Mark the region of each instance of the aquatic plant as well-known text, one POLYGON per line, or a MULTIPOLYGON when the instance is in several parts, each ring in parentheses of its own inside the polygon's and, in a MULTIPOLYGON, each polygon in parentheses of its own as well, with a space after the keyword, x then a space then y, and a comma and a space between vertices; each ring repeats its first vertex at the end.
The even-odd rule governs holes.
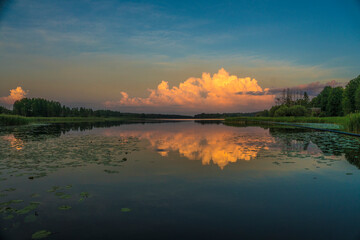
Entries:
POLYGON ((40 239, 48 237, 50 234, 51 236, 51 232, 46 230, 41 230, 39 231, 38 231, 33 234, 32 235, 32 239, 40 239))
POLYGON ((352 113, 346 116, 346 120, 344 126, 345 124, 345 129, 350 132, 359 133, 360 133, 360 113, 352 113))
POLYGON ((21 116, 16 115, 12 115, 0 114, 0 125, 8 126, 15 125, 24 125, 30 123, 31 120, 21 116))

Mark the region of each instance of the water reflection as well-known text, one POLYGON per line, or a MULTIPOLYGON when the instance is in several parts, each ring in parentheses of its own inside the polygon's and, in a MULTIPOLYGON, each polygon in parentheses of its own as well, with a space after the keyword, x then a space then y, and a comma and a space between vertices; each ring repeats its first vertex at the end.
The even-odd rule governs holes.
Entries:
POLYGON ((214 128, 208 126, 184 125, 174 131, 167 128, 159 128, 155 129, 150 127, 143 127, 139 130, 133 129, 116 131, 112 129, 107 130, 103 133, 108 136, 119 136, 125 138, 132 136, 149 141, 152 149, 156 151, 162 156, 167 156, 171 152, 176 152, 190 160, 200 160, 204 166, 212 163, 217 165, 222 169, 230 163, 234 163, 241 160, 249 161, 256 158, 259 151, 263 149, 268 149, 268 145, 274 142, 274 138, 270 136, 266 130, 254 127, 246 128, 230 128, 223 126, 218 126, 214 128))
POLYGON ((19 151, 20 150, 24 147, 24 142, 19 138, 17 138, 13 135, 7 135, 2 137, 3 139, 10 142, 10 147, 15 149, 19 151))
POLYGON ((327 156, 327 157, 344 155, 349 162, 360 168, 360 151, 358 139, 332 133, 314 131, 306 129, 282 127, 271 125, 258 125, 254 126, 240 125, 233 127, 226 126, 217 121, 200 121, 195 124, 189 122, 177 123, 173 122, 164 124, 144 124, 148 122, 127 122, 88 123, 56 124, 30 127, 8 129, 1 131, 2 139, 10 143, 10 147, 18 151, 23 150, 28 142, 57 138, 70 132, 74 134, 90 130, 106 137, 117 137, 117 143, 112 144, 121 148, 121 144, 127 144, 128 139, 136 138, 148 141, 152 150, 156 151, 161 156, 166 157, 173 152, 178 154, 190 160, 198 160, 204 165, 215 164, 222 169, 229 164, 239 161, 248 161, 256 159, 261 151, 276 150, 288 155, 293 154, 305 156, 327 156))

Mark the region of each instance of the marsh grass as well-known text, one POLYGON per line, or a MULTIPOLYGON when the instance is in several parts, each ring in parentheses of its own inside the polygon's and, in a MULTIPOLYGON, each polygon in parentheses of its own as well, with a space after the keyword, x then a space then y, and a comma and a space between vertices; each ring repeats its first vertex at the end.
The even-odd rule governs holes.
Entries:
POLYGON ((226 118, 225 120, 226 122, 243 121, 248 122, 246 121, 253 122, 257 122, 255 121, 264 122, 286 122, 307 123, 328 123, 339 124, 343 125, 346 121, 346 117, 236 117, 232 118, 226 118))
POLYGON ((299 123, 317 123, 332 124, 336 124, 340 126, 340 130, 343 130, 349 132, 356 133, 360 133, 360 113, 353 113, 346 116, 338 117, 242 117, 226 118, 224 122, 228 124, 237 123, 245 123, 243 124, 260 122, 278 122, 299 123))
POLYGON ((345 129, 350 132, 359 133, 360 133, 360 113, 353 113, 346 116, 346 120, 344 124, 345 129))
POLYGON ((118 121, 133 120, 137 120, 139 119, 128 117, 112 117, 108 118, 102 117, 27 117, 16 115, 0 114, 0 126, 27 125, 25 124, 34 123, 71 123, 78 122, 76 123, 85 122, 101 122, 118 121))
POLYGON ((14 115, 0 114, 0 125, 6 126, 19 125, 23 125, 27 124, 31 122, 31 120, 25 117, 20 116, 16 115, 14 115))

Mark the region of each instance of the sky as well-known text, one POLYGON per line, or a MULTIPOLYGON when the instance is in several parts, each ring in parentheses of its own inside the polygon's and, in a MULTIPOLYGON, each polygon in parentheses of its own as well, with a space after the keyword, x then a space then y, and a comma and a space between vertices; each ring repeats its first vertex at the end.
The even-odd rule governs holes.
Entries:
POLYGON ((203 112, 248 112, 262 110, 273 105, 276 92, 283 88, 299 88, 316 94, 326 85, 343 85, 360 74, 360 0, 276 1, 239 0, 235 1, 123 1, 107 0, 103 1, 81 0, 76 1, 64 0, 0 0, 0 104, 5 106, 22 97, 39 97, 59 101, 68 106, 81 106, 130 112, 145 112, 193 114, 203 112))

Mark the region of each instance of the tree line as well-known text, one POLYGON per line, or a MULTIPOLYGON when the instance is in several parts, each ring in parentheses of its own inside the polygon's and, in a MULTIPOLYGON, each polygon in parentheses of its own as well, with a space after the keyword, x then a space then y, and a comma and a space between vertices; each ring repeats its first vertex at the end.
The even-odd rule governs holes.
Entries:
POLYGON ((267 110, 265 110, 257 114, 257 116, 267 116, 271 117, 288 116, 310 116, 310 115, 323 117, 328 116, 341 116, 360 111, 360 75, 352 80, 344 87, 336 87, 326 86, 317 96, 310 100, 308 94, 306 93, 295 92, 290 89, 284 89, 281 96, 277 97, 275 100, 276 105, 267 110), (314 109, 318 109, 321 111, 314 111, 314 109))
POLYGON ((72 107, 74 108, 67 107, 56 101, 52 101, 41 98, 24 98, 17 101, 13 104, 13 109, 12 111, 2 107, 0 107, 0 113, 12 114, 29 117, 103 117, 107 118, 112 117, 118 117, 141 118, 178 118, 182 119, 187 118, 191 118, 191 116, 178 115, 172 114, 156 114, 134 113, 125 113, 117 111, 107 110, 94 110, 90 108, 79 107, 72 107))

